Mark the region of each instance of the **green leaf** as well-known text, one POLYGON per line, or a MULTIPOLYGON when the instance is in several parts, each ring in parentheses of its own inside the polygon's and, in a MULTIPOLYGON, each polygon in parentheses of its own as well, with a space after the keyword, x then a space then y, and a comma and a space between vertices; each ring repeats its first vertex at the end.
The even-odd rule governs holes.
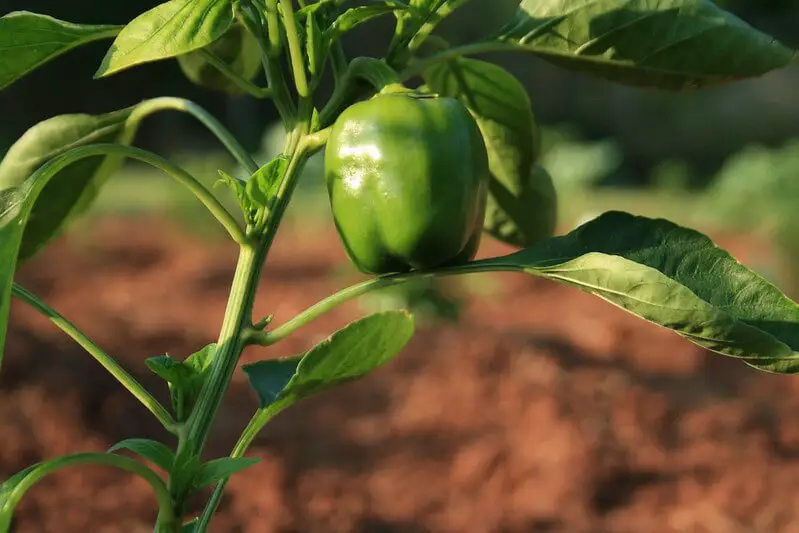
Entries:
MULTIPOLYGON (((46 120, 29 129, 9 150, 0 164, 0 191, 18 190, 20 196, 25 196, 23 190, 26 182, 44 163, 74 148, 97 143, 131 144, 138 124, 128 121, 135 106, 122 110, 101 115, 74 114, 57 116, 46 120)), ((24 236, 19 251, 19 262, 31 257, 62 232, 68 223, 87 209, 109 177, 121 166, 123 159, 119 157, 95 156, 73 163, 59 172, 33 197, 29 195, 29 201, 36 203, 24 229, 24 236)), ((0 235, 11 220, 0 208, 0 235)), ((35 184, 30 189, 38 189, 35 184)), ((16 258, 8 258, 13 263, 16 258)))
POLYGON ((440 273, 459 273, 497 271, 523 272, 573 286, 599 297, 639 317, 674 331, 694 343, 717 353, 738 358, 762 370, 784 373, 799 373, 799 307, 776 287, 744 266, 702 234, 662 219, 651 219, 620 212, 608 212, 564 236, 547 239, 529 248, 506 256, 474 262, 464 266, 441 269, 440 273))
POLYGON ((413 335, 414 327, 413 317, 405 311, 387 311, 373 314, 350 324, 315 346, 303 356, 282 360, 269 360, 243 366, 243 370, 259 397, 262 409, 268 408, 278 412, 310 396, 362 377, 386 363, 399 353, 413 335), (296 368, 293 376, 288 377, 292 367, 296 368), (284 381, 286 386, 279 387, 284 381))
POLYGON ((193 485, 196 489, 202 488, 232 475, 260 462, 260 458, 230 457, 225 457, 209 461, 201 465, 194 478, 193 485))
POLYGON ((0 90, 6 87, 47 62, 77 47, 97 40, 113 38, 120 30, 120 26, 100 25, 78 25, 56 19, 49 16, 23 11, 16 11, 7 14, 0 18, 0 90))
POLYGON ((182 525, 181 533, 194 533, 199 523, 199 518, 195 518, 182 525))
POLYGON ((624 84, 675 90, 688 90, 758 76, 787 65, 794 58, 794 52, 708 0, 662 0, 655 2, 648 0, 555 0, 543 2, 539 0, 523 0, 515 22, 504 30, 497 40, 519 50, 532 52, 561 67, 624 84))
POLYGON ((221 178, 215 182, 214 187, 226 186, 235 196, 242 211, 245 215, 250 213, 255 208, 250 201, 249 197, 247 194, 245 186, 246 183, 228 174, 224 171, 220 169, 218 172, 221 178))
POLYGON ((167 472, 171 471, 174 464, 174 454, 167 446, 162 443, 153 440, 140 438, 132 438, 121 441, 110 448, 106 453, 112 453, 121 450, 126 449, 150 461, 157 466, 167 472))
POLYGON ((193 406, 202 387, 217 348, 216 343, 212 343, 180 362, 167 355, 149 358, 145 362, 146 366, 155 374, 168 383, 173 407, 178 419, 182 422, 193 406))
POLYGON ((487 232, 501 241, 521 247, 529 246, 553 234, 556 220, 556 201, 551 178, 542 167, 533 167, 540 150, 540 138, 529 97, 524 87, 513 75, 498 65, 473 59, 460 59, 432 66, 424 75, 429 90, 442 95, 459 99, 473 115, 481 132, 487 148, 491 177, 484 227, 487 232))
POLYGON ((558 195, 548 170, 537 163, 515 190, 505 186, 500 180, 492 179, 489 185, 489 196, 484 223, 485 230, 495 238, 505 243, 519 247, 527 247, 553 235, 557 227, 558 215, 558 195))
POLYGON ((171 0, 161 4, 139 16, 122 29, 108 52, 95 76, 100 78, 143 63, 184 55, 209 45, 224 35, 234 22, 232 0, 171 0))
POLYGON ((257 40, 242 26, 237 24, 232 26, 222 37, 202 49, 176 57, 180 67, 186 77, 195 84, 231 94, 245 94, 242 89, 208 61, 204 53, 209 53, 214 55, 244 80, 252 81, 260 71, 262 66, 260 49, 257 40))
POLYGON ((271 405, 281 398, 281 394, 294 377, 302 359, 301 355, 292 357, 268 359, 243 368, 252 386, 257 392, 262 408, 271 405))
POLYGON ((248 197, 251 205, 256 209, 270 209, 276 196, 281 180, 285 173, 290 159, 286 156, 281 155, 272 160, 260 169, 248 179, 245 188, 248 197))

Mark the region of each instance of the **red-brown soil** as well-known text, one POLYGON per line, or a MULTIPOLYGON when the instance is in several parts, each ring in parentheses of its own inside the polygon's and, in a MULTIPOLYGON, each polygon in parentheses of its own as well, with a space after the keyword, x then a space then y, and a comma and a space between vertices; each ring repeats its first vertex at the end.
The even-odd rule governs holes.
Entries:
MULTIPOLYGON (((791 533, 799 531, 799 378, 759 374, 739 362, 704 352, 669 332, 645 323, 580 291, 517 275, 493 276, 495 293, 489 297, 470 295, 460 324, 439 323, 420 330, 400 357, 370 377, 307 401, 279 416, 262 434, 251 452, 264 461, 233 478, 213 528, 213 532, 316 533, 633 533, 791 533)), ((166 352, 181 357, 213 340, 225 305, 236 249, 186 236, 175 225, 149 220, 117 220, 95 225, 91 232, 64 238, 23 268, 19 281, 79 325, 167 402, 166 390, 144 368, 143 359, 166 352)), ((80 451, 101 451, 127 437, 168 438, 153 419, 87 355, 40 316, 16 302, 0 382, 0 479, 42 458, 80 451)), ((145 483, 107 469, 92 467, 63 471, 35 486, 18 509, 17 533, 148 532, 157 511, 145 483)), ((256 307, 281 322, 354 278, 334 233, 317 233, 310 239, 287 229, 278 239, 256 307)), ((238 372, 208 448, 209 457, 225 455, 257 404, 238 372)), ((299 352, 366 311, 350 302, 271 349, 248 349, 245 360, 299 352)), ((746 263, 765 252, 740 239, 721 240, 746 263)), ((502 252, 498 246, 488 246, 484 253, 502 252)))

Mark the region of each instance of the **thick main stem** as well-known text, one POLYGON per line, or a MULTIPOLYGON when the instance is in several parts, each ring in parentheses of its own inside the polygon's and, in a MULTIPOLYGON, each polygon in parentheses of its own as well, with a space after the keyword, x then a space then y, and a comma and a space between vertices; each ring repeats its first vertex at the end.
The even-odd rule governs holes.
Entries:
POLYGON ((184 445, 191 446, 191 453, 199 455, 204 447, 210 428, 221 404, 244 345, 243 334, 250 327, 252 305, 265 255, 266 246, 261 244, 244 244, 241 249, 222 326, 217 343, 218 347, 207 380, 187 421, 187 437, 184 445))

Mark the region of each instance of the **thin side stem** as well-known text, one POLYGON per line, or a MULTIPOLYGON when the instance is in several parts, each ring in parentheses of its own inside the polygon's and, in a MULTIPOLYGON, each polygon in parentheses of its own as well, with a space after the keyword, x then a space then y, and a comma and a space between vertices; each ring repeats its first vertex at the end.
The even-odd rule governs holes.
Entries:
POLYGON ((269 88, 260 87, 242 76, 234 70, 224 61, 215 54, 204 48, 199 51, 205 60, 224 75, 241 90, 253 97, 259 99, 269 98, 272 94, 272 90, 269 88))
POLYGON ((112 357, 99 347, 73 324, 26 289, 14 283, 12 287, 12 294, 32 307, 45 316, 55 325, 82 347, 156 417, 165 428, 171 432, 175 433, 176 423, 168 411, 149 392, 112 357))
POLYGON ((156 533, 179 533, 181 525, 175 516, 171 497, 167 488, 162 479, 153 471, 142 463, 134 459, 117 454, 91 453, 80 453, 53 460, 32 469, 9 493, 5 494, 4 507, 11 508, 16 507, 26 492, 50 473, 65 468, 79 465, 94 464, 113 467, 139 476, 145 480, 153 489, 159 505, 159 517, 156 533))
POLYGON ((237 16, 257 41, 262 54, 262 61, 269 88, 272 90, 272 99, 282 119, 287 126, 294 123, 297 111, 286 84, 281 66, 279 48, 280 42, 279 21, 277 13, 276 0, 270 0, 265 9, 265 13, 254 11, 238 4, 237 16))
POLYGON ((302 98, 307 98, 309 95, 309 87, 305 68, 305 64, 300 37, 297 32, 297 25, 292 0, 281 0, 282 9, 284 20, 284 25, 288 42, 289 52, 291 61, 294 80, 298 95, 302 98))
MULTIPOLYGON (((231 458, 235 458, 242 457, 262 429, 274 416, 280 412, 280 409, 267 409, 259 409, 251 419, 239 438, 230 455, 231 458)), ((225 478, 217 483, 213 492, 206 505, 198 522, 194 533, 205 533, 221 500, 229 478, 225 478)))
POLYGON ((172 110, 186 113, 194 117, 214 134, 241 166, 247 169, 251 175, 259 169, 258 165, 230 131, 209 112, 197 104, 189 100, 176 97, 160 97, 144 101, 138 105, 131 115, 130 121, 136 123, 152 113, 165 110, 172 110))
POLYGON ((461 265, 428 271, 415 271, 407 273, 393 274, 371 279, 346 288, 318 302, 273 330, 268 331, 250 330, 247 335, 246 342, 253 345, 270 346, 284 339, 293 333, 341 304, 375 290, 416 280, 426 277, 443 277, 484 272, 507 271, 520 271, 519 265, 510 263, 505 265, 492 261, 488 263, 477 261, 461 265))

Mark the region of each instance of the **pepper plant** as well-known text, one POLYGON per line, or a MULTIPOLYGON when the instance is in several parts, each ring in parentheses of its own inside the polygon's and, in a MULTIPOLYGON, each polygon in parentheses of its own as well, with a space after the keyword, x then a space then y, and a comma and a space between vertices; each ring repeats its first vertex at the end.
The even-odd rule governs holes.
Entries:
POLYGON ((667 221, 612 210, 564 235, 553 237, 558 203, 549 174, 538 162, 539 135, 529 95, 512 74, 484 58, 487 52, 505 52, 537 57, 574 72, 640 88, 687 91, 759 76, 792 63, 794 52, 708 0, 316 0, 169 0, 138 16, 125 26, 77 24, 30 12, 12 12, 0 18, 0 89, 79 45, 103 39, 114 39, 95 76, 99 80, 148 62, 174 60, 189 79, 210 89, 272 100, 288 133, 282 154, 260 167, 224 126, 198 105, 177 97, 155 98, 100 115, 73 114, 54 117, 33 127, 14 144, 0 164, 0 351, 4 343, 12 296, 35 307, 94 357, 175 436, 176 446, 133 437, 104 451, 46 459, 0 484, 0 532, 9 531, 14 509, 27 490, 48 474, 62 468, 88 464, 106 465, 143 477, 152 487, 159 506, 155 532, 207 532, 229 477, 257 462, 245 455, 254 438, 274 416, 307 397, 366 375, 399 353, 414 333, 414 318, 404 310, 381 311, 355 321, 303 354, 288 358, 268 358, 242 367, 261 404, 227 457, 204 459, 203 449, 243 348, 253 345, 269 348, 341 303, 374 290, 423 279, 499 271, 538 276, 586 291, 707 349, 763 371, 788 374, 799 371, 799 307, 772 284, 745 267, 702 234, 667 221), (148 368, 167 383, 172 405, 164 406, 117 362, 63 316, 14 281, 15 272, 90 207, 98 191, 127 158, 155 166, 193 193, 241 248, 218 341, 184 358, 156 357, 145 360, 148 368), (306 161, 325 147, 325 180, 336 228, 350 259, 369 279, 332 295, 280 325, 252 315, 253 301, 265 262, 306 161), (219 188, 209 189, 173 161, 133 146, 139 124, 151 114, 165 111, 187 112, 206 126, 249 174, 241 178, 220 172, 219 188), (349 31, 380 17, 396 22, 383 57, 347 57, 340 39, 349 31), (504 256, 474 260, 483 237, 508 242, 519 250, 504 256), (209 485, 215 486, 201 516, 188 516, 188 503, 209 485), (233 193, 242 213, 228 212, 217 195, 233 193), (334 81, 333 95, 323 98, 317 89, 326 74, 334 81))

